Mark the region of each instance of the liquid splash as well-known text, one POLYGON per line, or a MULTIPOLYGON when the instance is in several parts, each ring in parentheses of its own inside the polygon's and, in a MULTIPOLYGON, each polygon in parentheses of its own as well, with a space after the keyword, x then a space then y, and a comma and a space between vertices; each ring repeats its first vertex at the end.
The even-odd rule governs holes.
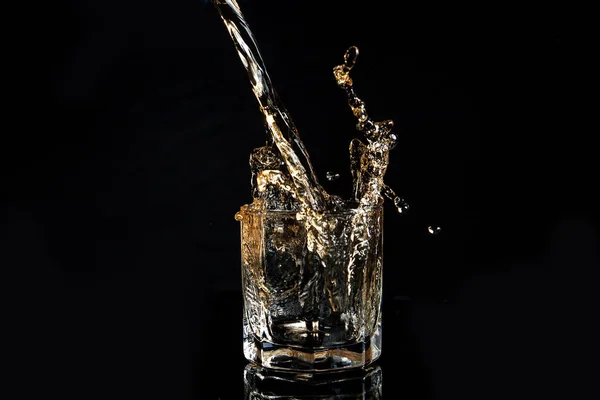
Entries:
POLYGON ((386 120, 378 122, 373 121, 368 115, 364 101, 357 96, 350 73, 355 66, 359 53, 358 47, 354 46, 346 51, 343 64, 336 66, 333 70, 337 85, 345 91, 348 98, 348 102, 353 114, 358 120, 356 128, 364 134, 367 143, 364 143, 358 139, 353 139, 350 144, 350 163, 353 180, 353 200, 361 206, 374 206, 380 202, 382 192, 388 197, 392 196, 395 203, 397 197, 391 188, 384 184, 383 179, 389 163, 389 151, 395 147, 397 142, 397 137, 392 131, 394 124, 392 120, 386 120))
MULTIPOLYGON (((389 120, 376 122, 369 117, 364 101, 356 95, 350 73, 356 63, 359 48, 352 47, 345 53, 343 63, 333 68, 333 74, 338 86, 345 91, 350 108, 357 121, 357 128, 364 138, 350 140, 349 161, 353 185, 352 196, 348 200, 326 192, 317 179, 308 154, 292 119, 275 92, 254 38, 236 0, 213 0, 216 7, 235 45, 264 118, 268 139, 265 145, 252 150, 249 158, 253 203, 242 206, 234 218, 242 224, 242 267, 245 283, 245 304, 246 312, 245 337, 261 338, 261 343, 279 344, 284 343, 309 344, 312 349, 330 346, 341 351, 337 346, 371 338, 372 357, 378 358, 379 348, 382 254, 382 204, 384 196, 391 199, 400 212, 408 211, 408 205, 383 181, 389 162, 389 154, 397 142, 397 136, 392 132, 393 122, 389 120)), ((358 365, 365 360, 363 354, 344 351, 334 356, 358 365)), ((276 347, 274 359, 283 355, 305 362, 298 351, 276 347)), ((256 345, 252 338, 244 349, 246 357, 254 360, 256 345)), ((340 174, 330 172, 325 175, 328 180, 336 180, 340 174)))
MULTIPOLYGON (((252 174, 252 193, 257 205, 272 210, 295 210, 303 215, 298 216, 317 230, 323 214, 344 208, 373 208, 382 201, 382 192, 388 197, 393 191, 382 182, 389 162, 389 151, 395 147, 398 137, 392 132, 393 120, 375 122, 368 116, 364 102, 355 93, 350 73, 358 58, 358 48, 353 46, 344 54, 344 63, 332 69, 338 86, 345 90, 350 108, 358 121, 356 128, 364 134, 365 140, 353 139, 350 144, 350 167, 353 180, 353 198, 345 201, 326 192, 318 182, 307 151, 288 112, 274 90, 254 37, 236 0, 214 0, 215 5, 234 43, 241 61, 247 71, 254 94, 265 119, 269 140, 266 146, 254 149, 249 160, 252 174)), ((394 195, 392 199, 399 211, 404 212, 409 208, 394 195)), ((338 179, 334 173, 326 177, 331 180, 338 179)))

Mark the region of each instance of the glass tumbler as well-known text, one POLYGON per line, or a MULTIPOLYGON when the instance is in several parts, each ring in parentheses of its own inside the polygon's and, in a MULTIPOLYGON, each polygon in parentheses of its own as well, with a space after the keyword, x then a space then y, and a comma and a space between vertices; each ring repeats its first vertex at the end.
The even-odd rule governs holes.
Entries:
POLYGON ((382 281, 383 209, 381 205, 368 209, 352 209, 322 214, 317 225, 311 225, 295 211, 262 210, 251 204, 243 207, 236 217, 241 223, 242 280, 244 301, 243 320, 243 351, 247 359, 267 368, 310 371, 331 371, 367 366, 381 355, 381 301, 382 281))

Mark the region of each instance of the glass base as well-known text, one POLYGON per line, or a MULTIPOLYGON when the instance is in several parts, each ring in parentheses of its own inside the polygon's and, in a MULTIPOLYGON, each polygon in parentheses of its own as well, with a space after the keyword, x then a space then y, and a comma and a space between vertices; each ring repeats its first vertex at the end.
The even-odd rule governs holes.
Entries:
POLYGON ((265 341, 260 341, 253 334, 245 335, 244 339, 243 348, 246 359, 264 367, 285 370, 310 371, 330 371, 364 367, 378 359, 381 353, 381 324, 378 324, 373 334, 363 341, 332 347, 305 347, 275 344, 265 341))

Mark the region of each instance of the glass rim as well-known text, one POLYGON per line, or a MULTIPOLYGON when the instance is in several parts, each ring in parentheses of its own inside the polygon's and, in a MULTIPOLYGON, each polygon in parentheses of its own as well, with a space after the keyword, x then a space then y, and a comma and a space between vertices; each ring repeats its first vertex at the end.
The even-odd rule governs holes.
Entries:
MULTIPOLYGON (((288 210, 274 210, 272 209, 268 210, 260 209, 253 207, 253 203, 249 203, 251 204, 246 204, 241 207, 240 211, 245 214, 255 215, 259 215, 263 214, 268 215, 294 216, 300 211, 288 210)), ((325 211, 324 215, 337 216, 335 215, 344 216, 351 215, 355 214, 358 208, 348 208, 348 209, 333 211, 325 211)), ((383 210, 384 202, 382 198, 377 205, 362 208, 367 212, 374 212, 378 211, 383 210)))

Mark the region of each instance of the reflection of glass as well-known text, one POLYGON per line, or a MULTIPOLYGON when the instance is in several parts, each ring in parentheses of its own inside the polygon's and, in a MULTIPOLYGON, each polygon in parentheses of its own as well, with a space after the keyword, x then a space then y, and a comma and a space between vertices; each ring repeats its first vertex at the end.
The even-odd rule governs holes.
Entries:
POLYGON ((306 224, 298 220, 296 212, 263 210, 245 206, 241 210, 243 288, 244 292, 244 353, 247 359, 266 367, 299 370, 331 370, 364 366, 378 358, 381 352, 381 319, 380 315, 382 264, 382 230, 383 212, 381 206, 359 212, 352 210, 323 214, 318 234, 307 229, 306 224), (358 217, 360 221, 361 229, 356 229, 358 217))
POLYGON ((380 367, 373 365, 364 369, 360 368, 339 372, 295 373, 263 368, 253 364, 248 364, 244 370, 245 400, 327 400, 382 400, 382 371, 380 367))

